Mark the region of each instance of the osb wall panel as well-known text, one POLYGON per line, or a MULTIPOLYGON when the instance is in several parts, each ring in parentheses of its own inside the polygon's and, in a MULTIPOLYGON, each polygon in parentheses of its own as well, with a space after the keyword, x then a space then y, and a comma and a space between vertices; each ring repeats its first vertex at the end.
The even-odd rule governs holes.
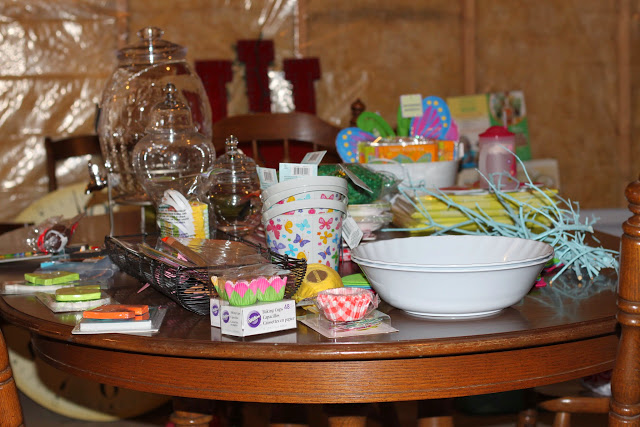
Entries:
MULTIPOLYGON (((618 163, 622 160, 617 157, 615 140, 617 131, 617 78, 616 55, 617 10, 615 1, 587 0, 530 2, 528 7, 517 7, 510 1, 477 1, 477 79, 479 91, 490 90, 522 89, 525 94, 534 157, 553 157, 558 159, 564 194, 584 207, 616 206, 625 187, 618 175, 618 163)), ((633 177, 625 177, 625 182, 633 177)))
MULTIPOLYGON (((618 1, 614 0, 541 0, 515 3, 508 0, 483 0, 476 2, 476 57, 475 72, 477 92, 521 89, 525 92, 533 153, 535 158, 550 157, 558 159, 564 195, 584 208, 623 206, 621 195, 627 182, 635 178, 635 174, 622 175, 620 164, 629 160, 621 157, 616 143, 618 120, 617 87, 618 83, 617 46, 618 1)), ((376 111, 394 125, 399 95, 406 93, 446 96, 463 95, 462 29, 462 1, 427 1, 399 0, 392 2, 364 0, 307 0, 301 2, 308 28, 301 46, 304 55, 320 57, 322 78, 316 85, 319 116, 346 127, 349 117, 349 104, 357 98, 362 99, 370 110, 376 111)), ((190 58, 233 57, 233 45, 238 38, 258 37, 262 30, 253 18, 260 14, 269 16, 271 1, 252 2, 250 10, 244 10, 239 1, 226 3, 191 0, 183 2, 130 0, 130 21, 135 28, 151 23, 165 27, 177 41, 190 47, 190 58)), ((270 32, 276 44, 276 70, 282 59, 293 52, 290 38, 294 27, 293 19, 281 19, 279 31, 270 32)), ((244 109, 242 82, 236 79, 230 88, 233 112, 244 109)), ((638 20, 632 20, 632 48, 638 45, 638 20)), ((640 120, 635 112, 632 121, 635 131, 640 120)), ((236 77, 242 75, 242 67, 236 63, 236 77)), ((638 1, 632 3, 632 13, 638 11, 638 1)), ((637 143, 630 150, 637 156, 637 143)), ((631 96, 635 106, 639 96, 631 96)))

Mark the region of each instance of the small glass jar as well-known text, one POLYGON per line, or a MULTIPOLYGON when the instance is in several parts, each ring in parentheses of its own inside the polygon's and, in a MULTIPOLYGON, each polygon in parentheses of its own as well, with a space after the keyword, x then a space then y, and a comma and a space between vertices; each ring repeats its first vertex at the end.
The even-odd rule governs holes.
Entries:
POLYGON ((215 150, 211 142, 195 130, 189 107, 178 99, 178 93, 175 86, 170 83, 164 87, 165 99, 154 106, 151 112, 149 124, 145 131, 146 135, 135 146, 133 152, 133 166, 138 180, 156 207, 156 219, 162 236, 210 238, 211 211, 207 194, 210 188, 212 170, 215 159, 215 150))
POLYGON ((211 193, 211 202, 215 210, 217 228, 226 232, 237 235, 247 234, 257 228, 261 221, 261 212, 262 202, 260 198, 260 184, 254 160, 247 156, 238 149, 238 139, 231 135, 226 141, 226 152, 215 161, 215 168, 218 172, 215 177, 215 181, 211 193))

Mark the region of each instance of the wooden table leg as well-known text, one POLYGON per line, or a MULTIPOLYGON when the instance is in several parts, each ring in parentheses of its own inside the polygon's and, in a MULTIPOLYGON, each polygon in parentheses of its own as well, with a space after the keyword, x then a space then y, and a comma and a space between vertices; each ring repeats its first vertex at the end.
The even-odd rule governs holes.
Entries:
POLYGON ((430 400, 418 401, 418 416, 417 427, 454 427, 453 418, 453 399, 434 399, 430 400))
POLYGON ((174 423, 176 427, 188 426, 195 427, 209 427, 211 420, 212 422, 213 417, 212 415, 181 411, 174 411, 170 417, 170 421, 174 423))
POLYGON ((367 415, 372 406, 368 404, 332 404, 330 405, 324 405, 325 412, 328 416, 328 423, 329 427, 366 427, 367 415))
POLYGON ((173 397, 173 412, 170 417, 170 421, 174 423, 176 427, 188 426, 193 427, 209 427, 210 423, 213 419, 213 401, 173 397))
POLYGON ((329 416, 328 421, 329 427, 366 427, 366 420, 367 420, 366 416, 329 416))

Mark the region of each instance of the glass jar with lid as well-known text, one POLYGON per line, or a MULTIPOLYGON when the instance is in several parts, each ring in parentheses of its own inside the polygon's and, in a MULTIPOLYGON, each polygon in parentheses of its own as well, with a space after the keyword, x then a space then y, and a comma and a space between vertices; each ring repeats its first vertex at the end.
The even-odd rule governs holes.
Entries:
POLYGON ((246 234, 254 230, 260 225, 262 202, 260 196, 261 191, 255 161, 241 152, 238 148, 238 139, 231 135, 225 142, 226 150, 215 162, 216 175, 211 192, 211 203, 215 210, 217 229, 236 235, 246 234))
POLYGON ((133 152, 133 167, 137 178, 156 208, 156 220, 162 236, 210 238, 211 211, 208 197, 215 158, 215 150, 212 143, 194 129, 191 112, 188 106, 177 98, 177 88, 170 83, 165 86, 165 99, 152 108, 149 124, 145 131, 145 135, 135 146, 133 152))
POLYGON ((135 178, 132 162, 132 151, 136 144, 144 135, 149 120, 151 108, 165 97, 162 92, 167 83, 171 82, 190 109, 192 121, 196 131, 206 138, 211 140, 211 108, 202 81, 186 61, 186 48, 163 39, 163 31, 154 27, 147 27, 137 32, 139 39, 136 43, 117 51, 118 66, 107 83, 102 96, 98 121, 98 133, 102 150, 106 165, 112 179, 112 184, 118 195, 115 201, 135 203, 145 201, 145 193, 135 178))

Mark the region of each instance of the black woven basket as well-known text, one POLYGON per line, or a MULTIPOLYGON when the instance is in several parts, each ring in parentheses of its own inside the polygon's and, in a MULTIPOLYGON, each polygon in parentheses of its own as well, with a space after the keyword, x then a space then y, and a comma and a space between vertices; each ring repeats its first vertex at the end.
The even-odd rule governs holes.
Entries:
MULTIPOLYGON (((225 266, 191 267, 176 267, 147 256, 136 249, 138 243, 146 243, 154 246, 158 235, 134 235, 136 236, 105 237, 105 247, 112 261, 124 272, 144 283, 147 283, 179 304, 186 309, 201 315, 206 315, 209 311, 209 301, 211 297, 216 297, 217 293, 210 280, 210 275, 217 269, 224 270, 225 266)), ((285 291, 285 298, 290 298, 298 289, 306 273, 306 260, 293 258, 278 254, 267 248, 260 246, 237 237, 218 232, 216 238, 238 241, 254 248, 272 263, 291 272, 290 275, 296 280, 288 280, 285 291)))

